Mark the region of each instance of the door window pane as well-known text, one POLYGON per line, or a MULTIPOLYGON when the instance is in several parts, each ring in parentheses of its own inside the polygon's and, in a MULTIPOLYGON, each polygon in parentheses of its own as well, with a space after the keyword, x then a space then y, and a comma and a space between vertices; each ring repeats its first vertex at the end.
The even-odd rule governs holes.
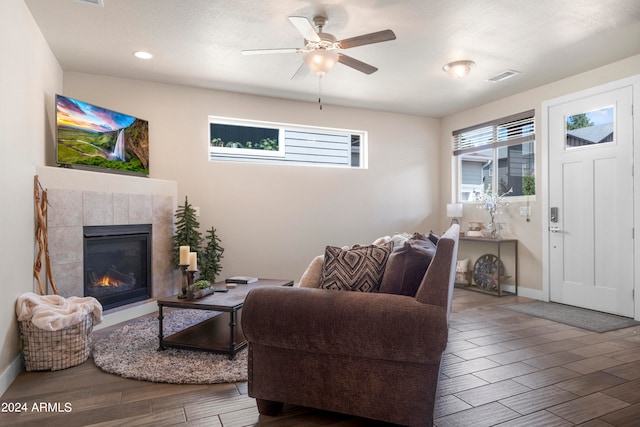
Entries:
POLYGON ((615 106, 610 106, 601 109, 577 114, 571 116, 567 116, 565 121, 566 147, 567 149, 613 142, 614 140, 614 128, 615 106))

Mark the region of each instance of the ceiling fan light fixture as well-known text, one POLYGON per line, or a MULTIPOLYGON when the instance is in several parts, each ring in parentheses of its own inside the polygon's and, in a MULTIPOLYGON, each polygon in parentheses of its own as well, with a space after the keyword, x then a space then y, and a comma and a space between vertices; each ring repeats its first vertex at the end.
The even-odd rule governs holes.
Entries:
POLYGON ((457 79, 460 79, 468 76, 471 71, 472 67, 475 67, 475 62, 468 60, 462 60, 449 63, 443 66, 443 70, 450 76, 457 79))
POLYGON ((313 72, 321 76, 329 72, 338 60, 339 56, 337 52, 333 50, 319 49, 304 53, 304 61, 313 72))

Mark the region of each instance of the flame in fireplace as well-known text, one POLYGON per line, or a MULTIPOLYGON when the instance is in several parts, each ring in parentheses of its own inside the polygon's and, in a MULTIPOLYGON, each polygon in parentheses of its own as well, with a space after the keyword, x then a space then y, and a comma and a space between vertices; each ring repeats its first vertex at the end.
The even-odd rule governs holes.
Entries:
POLYGON ((94 286, 99 287, 120 287, 122 284, 122 282, 107 275, 104 275, 103 277, 97 280, 94 284, 94 286))

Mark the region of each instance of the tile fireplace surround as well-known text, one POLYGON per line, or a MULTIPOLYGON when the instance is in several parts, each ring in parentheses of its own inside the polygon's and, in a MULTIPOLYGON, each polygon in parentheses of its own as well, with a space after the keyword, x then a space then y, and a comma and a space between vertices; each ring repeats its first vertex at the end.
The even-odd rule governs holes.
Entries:
POLYGON ((41 185, 47 190, 49 205, 47 213, 48 224, 49 252, 53 278, 61 296, 83 296, 83 226, 137 224, 152 224, 152 298, 168 296, 176 293, 179 280, 177 273, 171 266, 171 241, 173 230, 173 219, 176 203, 176 186, 174 182, 96 172, 92 172, 46 167, 37 170, 41 185), (109 191, 114 189, 123 189, 123 192, 109 191))

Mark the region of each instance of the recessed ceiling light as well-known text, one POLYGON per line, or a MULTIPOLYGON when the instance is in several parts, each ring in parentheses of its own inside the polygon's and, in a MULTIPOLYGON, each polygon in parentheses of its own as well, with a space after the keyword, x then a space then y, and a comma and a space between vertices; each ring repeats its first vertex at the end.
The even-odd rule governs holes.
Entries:
POLYGON ((74 0, 78 3, 82 3, 100 7, 104 7, 104 0, 74 0))
POLYGON ((505 80, 518 74, 521 72, 509 69, 499 74, 488 79, 487 80, 487 81, 494 82, 499 82, 505 80))
POLYGON ((137 51, 133 53, 134 56, 141 59, 149 59, 153 58, 153 55, 151 53, 143 51, 137 51))

